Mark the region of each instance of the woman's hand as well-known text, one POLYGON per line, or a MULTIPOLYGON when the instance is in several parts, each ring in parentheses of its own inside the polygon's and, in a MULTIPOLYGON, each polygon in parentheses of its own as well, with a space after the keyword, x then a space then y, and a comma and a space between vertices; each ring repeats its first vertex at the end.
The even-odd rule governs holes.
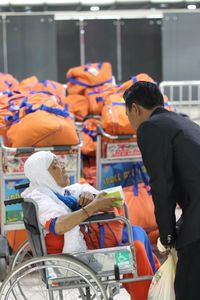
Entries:
POLYGON ((83 192, 79 195, 78 202, 80 205, 81 206, 83 207, 87 205, 93 201, 94 199, 93 193, 92 195, 90 192, 83 192))
POLYGON ((113 207, 119 207, 119 205, 115 202, 118 201, 122 201, 122 199, 121 198, 111 197, 105 196, 108 195, 104 192, 99 194, 98 194, 95 199, 94 198, 93 204, 95 204, 97 211, 101 211, 105 212, 113 210, 113 207))

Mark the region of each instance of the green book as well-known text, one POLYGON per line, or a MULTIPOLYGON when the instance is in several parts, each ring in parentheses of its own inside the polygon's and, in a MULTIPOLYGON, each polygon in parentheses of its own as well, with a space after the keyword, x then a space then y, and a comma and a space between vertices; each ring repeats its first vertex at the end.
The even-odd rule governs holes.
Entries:
POLYGON ((116 205, 121 207, 122 205, 123 207, 124 199, 124 195, 123 191, 122 186, 118 186, 114 187, 107 189, 101 191, 107 193, 107 196, 110 197, 116 197, 116 199, 119 198, 121 198, 121 200, 118 200, 114 201, 114 205, 115 203, 116 205))

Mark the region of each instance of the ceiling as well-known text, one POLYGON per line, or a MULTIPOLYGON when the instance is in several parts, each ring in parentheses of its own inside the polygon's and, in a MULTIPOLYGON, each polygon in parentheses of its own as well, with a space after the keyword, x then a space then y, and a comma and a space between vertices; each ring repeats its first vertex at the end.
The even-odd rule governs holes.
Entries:
POLYGON ((164 10, 173 9, 193 9, 200 8, 200 0, 167 0, 163 1, 159 0, 105 0, 48 0, 11 0, 0 0, 0 12, 23 12, 30 11, 36 12, 45 11, 87 11, 94 10, 92 11, 119 10, 124 10, 153 9, 160 9, 164 10))

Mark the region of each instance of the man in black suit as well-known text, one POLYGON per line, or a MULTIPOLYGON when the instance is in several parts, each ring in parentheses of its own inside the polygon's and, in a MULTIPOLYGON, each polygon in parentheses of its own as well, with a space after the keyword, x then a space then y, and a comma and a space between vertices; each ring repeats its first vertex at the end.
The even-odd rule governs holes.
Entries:
POLYGON ((189 119, 174 112, 168 111, 164 109, 163 97, 159 89, 155 84, 146 82, 137 82, 126 91, 124 95, 124 99, 126 103, 126 112, 131 124, 137 131, 137 139, 138 145, 142 154, 143 161, 149 175, 152 195, 155 207, 155 213, 160 235, 161 242, 167 249, 175 245, 178 253, 178 260, 175 281, 175 288, 176 300, 200 300, 200 127, 189 119), (178 202, 183 211, 179 231, 176 230, 175 208, 178 202))

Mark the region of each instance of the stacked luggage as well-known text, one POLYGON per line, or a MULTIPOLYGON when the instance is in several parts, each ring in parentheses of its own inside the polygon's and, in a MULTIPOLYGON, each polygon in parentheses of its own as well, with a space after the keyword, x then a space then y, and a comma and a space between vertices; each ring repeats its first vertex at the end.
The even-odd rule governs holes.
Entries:
MULTIPOLYGON (((136 133, 131 126, 125 111, 125 103, 123 97, 124 92, 131 86, 138 81, 142 81, 155 82, 150 76, 144 73, 133 76, 127 81, 118 85, 114 84, 112 80, 112 71, 111 66, 108 62, 89 64, 78 67, 72 68, 67 72, 67 77, 68 95, 66 99, 70 111, 74 114, 77 121, 81 121, 87 119, 83 124, 81 132, 83 143, 82 150, 83 177, 91 184, 95 186, 96 182, 96 154, 97 132, 97 125, 101 125, 106 133, 116 136, 121 135, 132 135, 136 133)), ((146 183, 142 182, 135 182, 130 186, 124 187, 125 198, 128 205, 132 224, 143 227, 150 236, 153 243, 158 236, 157 225, 155 219, 153 202, 146 183)), ((167 99, 165 96, 165 107, 171 110, 167 99)), ((123 142, 136 142, 134 138, 128 141, 123 140, 123 142)), ((106 149, 102 148, 103 155, 106 155, 106 149)), ((113 140, 113 144, 119 142, 113 140)))
POLYGON ((34 76, 19 82, 9 74, 1 74, 0 79, 0 133, 4 139, 4 144, 10 147, 28 147, 30 146, 39 147, 61 145, 75 145, 79 143, 76 127, 72 116, 65 105, 65 90, 61 84, 50 80, 44 80, 40 81, 34 76))
MULTIPOLYGON (((22 147, 46 147, 60 145, 77 145, 79 142, 75 120, 83 123, 81 131, 81 136, 83 141, 83 145, 81 149, 82 155, 82 174, 85 180, 94 186, 96 185, 96 154, 97 132, 97 125, 101 125, 106 133, 113 135, 126 135, 135 133, 130 125, 125 112, 125 104, 123 97, 125 90, 138 81, 144 81, 155 82, 152 78, 144 73, 133 76, 128 80, 121 84, 116 84, 113 79, 112 68, 110 62, 102 62, 98 63, 92 63, 72 68, 67 73, 67 97, 64 86, 56 81, 48 80, 40 80, 35 76, 28 77, 20 82, 10 74, 0 73, 0 135, 2 135, 6 146, 15 148, 22 147)), ((153 231, 154 237, 158 235, 156 222, 154 215, 154 208, 152 200, 145 183, 134 182, 134 185, 124 187, 124 191, 126 199, 130 212, 130 216, 132 224, 141 226, 151 235, 153 231)), ((167 98, 165 96, 165 105, 167 109, 172 109, 169 105, 167 98)), ((106 155, 106 148, 105 143, 102 149, 103 155, 106 155)), ((132 139, 124 142, 136 142, 135 138, 132 139)))

